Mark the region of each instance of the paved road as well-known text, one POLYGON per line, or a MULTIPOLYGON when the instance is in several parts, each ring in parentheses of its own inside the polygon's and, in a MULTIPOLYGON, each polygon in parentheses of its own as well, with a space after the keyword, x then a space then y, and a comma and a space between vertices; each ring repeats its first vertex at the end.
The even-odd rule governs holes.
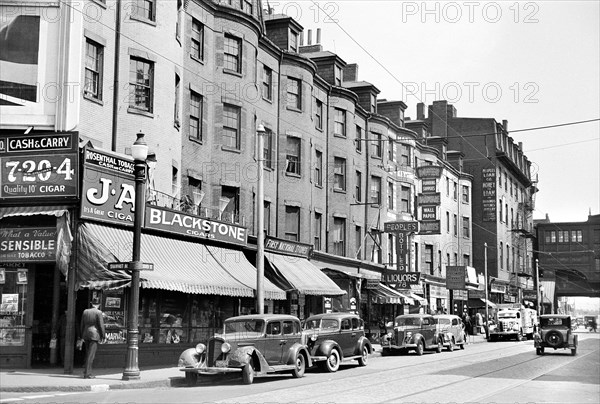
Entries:
POLYGON ((506 341, 470 345, 463 351, 428 353, 421 357, 413 355, 371 358, 367 367, 360 367, 355 364, 343 365, 338 373, 328 374, 312 370, 299 380, 286 375, 257 378, 252 386, 242 385, 237 378, 213 377, 215 383, 188 388, 169 388, 81 393, 39 394, 3 394, 0 402, 75 402, 112 403, 116 402, 141 403, 189 403, 196 402, 229 403, 291 402, 300 403, 385 403, 413 402, 424 403, 459 402, 498 403, 596 403, 600 401, 600 339, 598 334, 581 334, 578 355, 573 357, 569 351, 550 352, 543 356, 536 356, 532 341, 506 341))

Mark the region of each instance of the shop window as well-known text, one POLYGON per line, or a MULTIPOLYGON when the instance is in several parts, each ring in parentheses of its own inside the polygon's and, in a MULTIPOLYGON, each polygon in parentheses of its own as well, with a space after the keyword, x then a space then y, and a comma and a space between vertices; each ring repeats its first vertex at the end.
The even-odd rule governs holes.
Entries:
POLYGON ((0 268, 0 292, 1 296, 0 311, 0 347, 15 346, 24 346, 25 342, 25 314, 27 311, 27 303, 28 299, 27 288, 28 272, 26 268, 9 268, 0 268))

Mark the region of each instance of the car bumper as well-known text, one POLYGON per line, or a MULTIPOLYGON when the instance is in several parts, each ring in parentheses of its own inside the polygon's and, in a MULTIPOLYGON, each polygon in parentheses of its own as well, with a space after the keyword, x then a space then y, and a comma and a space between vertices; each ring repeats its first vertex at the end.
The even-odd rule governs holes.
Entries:
POLYGON ((208 375, 213 374, 230 373, 241 372, 242 370, 241 368, 227 367, 208 367, 198 368, 189 367, 185 368, 180 368, 179 371, 208 375))

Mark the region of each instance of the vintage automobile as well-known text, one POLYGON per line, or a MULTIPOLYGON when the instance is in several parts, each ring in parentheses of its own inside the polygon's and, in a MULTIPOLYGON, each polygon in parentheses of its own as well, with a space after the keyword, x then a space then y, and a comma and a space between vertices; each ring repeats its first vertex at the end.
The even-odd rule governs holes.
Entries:
POLYGON ((555 349, 570 349, 573 356, 576 355, 578 343, 578 337, 571 328, 571 318, 569 315, 549 314, 540 316, 540 322, 538 330, 534 335, 534 344, 537 355, 542 355, 547 347, 555 349))
POLYGON ((360 366, 367 366, 368 358, 373 349, 371 343, 365 336, 363 320, 357 315, 349 313, 327 313, 310 316, 305 322, 303 334, 313 362, 328 372, 337 372, 342 361, 357 360, 360 366))
POLYGON ((403 353, 413 349, 419 356, 423 354, 424 350, 434 350, 438 353, 442 351, 443 345, 443 338, 438 334, 436 320, 432 315, 422 314, 409 314, 397 316, 393 324, 393 330, 387 336, 385 340, 382 344, 382 355, 385 356, 396 352, 403 353))
POLYGON ((460 346, 460 349, 464 349, 467 341, 463 322, 459 316, 447 314, 442 314, 432 316, 436 319, 438 335, 443 339, 443 344, 449 351, 453 351, 456 346, 460 346))
POLYGON ((269 373, 289 371, 296 378, 303 377, 306 368, 313 365, 307 348, 302 342, 302 331, 300 322, 297 317, 289 315, 263 314, 256 314, 233 317, 225 320, 222 333, 216 334, 208 340, 207 345, 200 343, 194 348, 187 349, 180 355, 178 366, 181 371, 185 372, 187 384, 191 386, 196 385, 199 375, 241 372, 243 384, 251 384, 255 376, 261 376, 269 373))

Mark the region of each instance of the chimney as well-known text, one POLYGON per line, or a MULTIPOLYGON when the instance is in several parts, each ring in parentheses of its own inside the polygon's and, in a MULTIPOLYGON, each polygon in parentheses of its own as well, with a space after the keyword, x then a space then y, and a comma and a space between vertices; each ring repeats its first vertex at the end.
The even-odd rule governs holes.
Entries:
POLYGON ((354 63, 350 64, 347 64, 343 69, 343 77, 345 82, 349 82, 358 81, 358 64, 354 63))
POLYGON ((317 28, 316 36, 316 40, 315 44, 320 44, 321 42, 321 28, 317 28))
POLYGON ((425 104, 421 102, 417 104, 417 120, 425 120, 425 104))
POLYGON ((503 120, 502 123, 503 128, 506 133, 508 133, 508 122, 507 120, 503 120))
POLYGON ((518 143, 520 151, 523 151, 523 143, 521 142, 518 143))
POLYGON ((312 45, 312 29, 308 29, 307 40, 307 45, 312 45))
POLYGON ((303 46, 304 44, 304 33, 303 30, 300 34, 299 41, 299 46, 303 46))

